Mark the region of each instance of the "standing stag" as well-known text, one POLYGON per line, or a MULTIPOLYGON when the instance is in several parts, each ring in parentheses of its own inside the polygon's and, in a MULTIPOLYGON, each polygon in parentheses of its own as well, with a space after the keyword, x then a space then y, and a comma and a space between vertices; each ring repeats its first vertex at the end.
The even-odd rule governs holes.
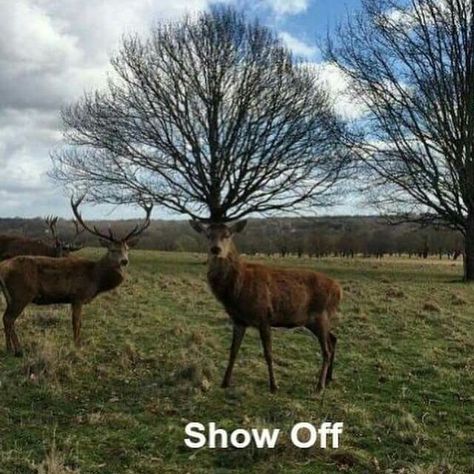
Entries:
POLYGON ((317 337, 321 346, 323 360, 317 390, 321 391, 332 378, 332 374, 337 338, 330 330, 330 324, 338 308, 342 295, 341 287, 337 282, 320 273, 308 270, 274 268, 259 264, 243 262, 233 242, 233 235, 243 230, 247 221, 241 221, 231 226, 223 224, 211 224, 206 227, 197 221, 191 221, 192 227, 207 237, 209 246, 208 271, 207 276, 210 287, 216 297, 223 305, 233 322, 233 336, 228 365, 222 384, 224 388, 229 386, 235 360, 247 327, 252 326, 259 330, 269 374, 270 390, 274 393, 277 389, 273 371, 272 359, 271 326, 284 328, 305 327, 317 337))
POLYGON ((62 258, 55 258, 35 256, 20 256, 0 263, 0 287, 5 297, 7 305, 3 318, 7 352, 13 352, 17 357, 22 354, 18 338, 14 326, 15 321, 29 303, 38 305, 71 304, 74 341, 79 346, 81 324, 82 306, 90 302, 100 293, 112 290, 121 284, 124 279, 124 269, 128 263, 128 250, 138 242, 138 236, 149 226, 152 207, 144 204, 142 206, 146 212, 145 220, 140 225, 136 225, 125 237, 117 238, 110 228, 107 234, 100 232, 95 226, 91 228, 83 220, 78 208, 84 197, 75 202, 71 200, 72 209, 79 224, 90 233, 100 238, 100 242, 107 250, 106 254, 97 261, 78 257, 62 258))
POLYGON ((66 242, 60 239, 57 230, 58 217, 49 216, 45 220, 53 238, 54 242, 53 244, 39 240, 20 236, 4 235, 0 235, 0 261, 15 257, 21 255, 29 255, 53 257, 63 257, 67 256, 71 253, 81 249, 82 245, 76 245, 74 242, 81 232, 75 222, 76 228, 76 234, 71 242, 66 242))

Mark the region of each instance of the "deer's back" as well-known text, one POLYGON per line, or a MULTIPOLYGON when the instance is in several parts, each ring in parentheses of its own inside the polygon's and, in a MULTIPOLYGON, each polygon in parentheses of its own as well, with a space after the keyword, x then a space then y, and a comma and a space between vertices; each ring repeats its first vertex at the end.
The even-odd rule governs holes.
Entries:
POLYGON ((255 316, 267 313, 271 315, 272 326, 293 327, 307 324, 309 315, 316 315, 326 311, 331 315, 337 310, 342 294, 340 286, 336 281, 319 272, 303 269, 294 269, 271 267, 265 265, 250 263, 245 263, 243 268, 240 298, 242 303, 239 309, 244 312, 246 307, 252 314, 251 319, 255 320, 255 316))
POLYGON ((35 255, 54 256, 55 248, 39 240, 30 239, 18 236, 14 236, 0 235, 0 260, 11 258, 22 255, 35 255))

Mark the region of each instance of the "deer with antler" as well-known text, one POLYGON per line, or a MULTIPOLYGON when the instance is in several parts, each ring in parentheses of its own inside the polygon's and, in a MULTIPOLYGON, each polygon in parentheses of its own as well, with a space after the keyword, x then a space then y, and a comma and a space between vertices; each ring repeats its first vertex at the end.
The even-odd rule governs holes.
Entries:
POLYGON ((45 218, 45 222, 48 226, 50 232, 54 240, 55 255, 43 255, 45 256, 64 257, 68 256, 71 252, 75 252, 83 248, 83 244, 76 244, 76 241, 81 234, 86 230, 80 226, 80 225, 76 219, 71 220, 74 227, 75 231, 71 240, 67 241, 61 239, 57 230, 58 216, 48 216, 45 218))
POLYGON ((210 288, 216 297, 223 305, 233 323, 233 336, 228 364, 222 385, 224 388, 229 386, 235 361, 247 328, 253 327, 259 330, 269 374, 271 392, 276 392, 277 386, 273 372, 271 327, 290 328, 303 327, 309 330, 319 341, 323 358, 317 388, 320 392, 332 378, 333 366, 337 339, 331 330, 331 325, 343 294, 339 283, 323 274, 311 270, 276 268, 261 264, 246 262, 241 258, 233 242, 234 235, 244 229, 247 221, 240 221, 231 226, 223 223, 213 223, 207 226, 198 221, 191 221, 192 228, 206 236, 209 244, 208 271, 207 275, 210 288))
POLYGON ((128 250, 136 245, 139 236, 149 226, 152 205, 143 204, 146 216, 143 222, 137 225, 124 237, 117 237, 111 229, 106 233, 100 231, 96 226, 90 227, 84 222, 78 208, 85 196, 75 201, 71 199, 72 210, 78 222, 85 230, 99 238, 101 243, 108 251, 97 261, 79 257, 57 258, 34 256, 19 256, 0 263, 0 287, 5 297, 7 305, 3 318, 7 352, 13 352, 17 357, 22 355, 20 344, 14 326, 16 320, 26 306, 31 303, 38 305, 70 304, 72 311, 72 321, 74 341, 76 345, 80 345, 80 338, 82 307, 101 293, 109 291, 119 286, 125 278, 124 269, 128 264, 128 250))
POLYGON ((53 244, 40 240, 26 237, 11 235, 0 235, 0 261, 15 257, 21 255, 32 255, 52 257, 63 257, 67 256, 72 252, 80 250, 83 246, 75 244, 76 239, 83 231, 76 226, 76 233, 71 241, 68 242, 63 240, 59 237, 57 229, 58 217, 48 216, 45 220, 53 239, 53 244))

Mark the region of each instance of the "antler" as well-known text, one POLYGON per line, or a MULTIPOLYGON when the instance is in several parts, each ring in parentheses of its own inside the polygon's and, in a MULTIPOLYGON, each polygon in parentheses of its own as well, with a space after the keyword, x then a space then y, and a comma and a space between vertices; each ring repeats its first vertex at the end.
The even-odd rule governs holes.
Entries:
POLYGON ((146 214, 145 218, 142 224, 138 224, 121 240, 125 241, 138 236, 146 230, 149 226, 151 222, 150 219, 151 213, 153 208, 153 204, 147 204, 143 202, 139 205, 145 210, 146 214))
POLYGON ((108 235, 101 232, 96 226, 90 227, 84 222, 80 213, 78 209, 79 206, 85 198, 85 194, 75 201, 71 196, 71 207, 77 222, 86 230, 90 233, 99 237, 99 238, 114 242, 117 242, 118 240, 112 233, 111 229, 109 229, 109 233, 108 235))
MULTIPOLYGON (((143 202, 141 203, 141 207, 145 210, 146 214, 144 222, 135 226, 125 237, 120 239, 115 236, 111 228, 108 229, 108 235, 103 233, 95 226, 91 227, 85 224, 79 211, 78 208, 81 203, 85 198, 85 194, 76 201, 71 197, 71 207, 78 223, 86 230, 90 233, 99 237, 100 238, 113 242, 117 242, 126 241, 141 234, 150 224, 150 216, 153 208, 153 204, 147 204, 143 202)), ((75 220, 76 229, 79 228, 75 220)))
POLYGON ((75 227, 75 234, 73 238, 73 241, 75 241, 77 237, 85 231, 85 229, 82 225, 82 229, 80 224, 77 219, 73 219, 72 221, 75 227))
POLYGON ((48 226, 53 237, 56 241, 59 241, 59 239, 56 226, 58 221, 58 216, 54 217, 51 215, 45 218, 45 222, 48 226))

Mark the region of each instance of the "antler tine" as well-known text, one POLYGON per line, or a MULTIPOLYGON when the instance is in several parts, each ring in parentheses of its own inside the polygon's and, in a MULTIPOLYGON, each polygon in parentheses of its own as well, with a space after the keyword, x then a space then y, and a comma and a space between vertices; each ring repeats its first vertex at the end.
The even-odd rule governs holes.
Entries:
POLYGON ((82 226, 86 230, 90 233, 99 237, 100 238, 111 241, 115 241, 111 236, 103 233, 95 226, 92 228, 85 224, 80 213, 78 209, 79 206, 85 198, 85 193, 78 200, 74 201, 73 197, 71 197, 71 205, 73 213, 77 220, 82 226))
POLYGON ((109 235, 112 240, 117 240, 113 233, 113 232, 110 226, 109 225, 108 231, 109 235))
POLYGON ((51 215, 50 215, 45 218, 45 222, 48 226, 54 239, 57 240, 58 240, 57 230, 56 227, 58 219, 58 216, 54 217, 51 215))
POLYGON ((151 222, 150 219, 151 213, 153 209, 153 203, 148 204, 143 202, 139 205, 145 210, 146 214, 145 218, 142 224, 137 224, 122 240, 126 241, 133 237, 137 236, 144 232, 149 226, 151 222))
POLYGON ((77 219, 73 219, 72 221, 75 227, 75 234, 74 239, 78 237, 79 235, 85 231, 85 229, 84 227, 80 228, 81 227, 80 224, 77 219))

